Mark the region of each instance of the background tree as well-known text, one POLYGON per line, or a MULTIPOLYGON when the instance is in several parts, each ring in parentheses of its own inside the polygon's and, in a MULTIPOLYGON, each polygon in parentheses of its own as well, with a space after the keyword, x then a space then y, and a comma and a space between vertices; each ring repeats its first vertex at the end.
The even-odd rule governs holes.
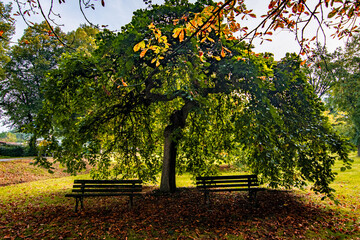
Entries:
MULTIPOLYGON (((18 44, 13 46, 9 54, 11 61, 7 63, 4 69, 6 72, 6 77, 1 82, 1 98, 0 105, 3 110, 2 115, 8 117, 8 123, 20 131, 29 132, 33 126, 32 124, 36 117, 38 112, 42 107, 43 95, 41 92, 42 85, 45 80, 47 73, 51 70, 57 68, 60 56, 67 51, 72 51, 71 49, 67 49, 62 45, 58 41, 49 29, 48 24, 44 23, 27 28, 23 36, 18 42, 18 44)), ((95 47, 95 35, 98 30, 91 27, 84 26, 68 34, 69 41, 72 41, 74 47, 83 50, 92 51, 95 47)), ((58 28, 56 34, 65 38, 65 34, 58 28)), ((30 145, 35 149, 35 137, 30 139, 30 145)))
MULTIPOLYGON (((26 128, 30 128, 36 116, 37 112, 41 109, 42 103, 41 85, 45 78, 46 73, 51 69, 56 68, 58 58, 65 50, 52 35, 45 22, 35 26, 42 31, 40 32, 33 28, 27 28, 22 38, 18 40, 18 44, 13 46, 9 53, 11 60, 5 66, 6 77, 1 80, 1 90, 0 94, 1 98, 0 105, 3 111, 2 115, 8 117, 8 123, 10 123, 16 128, 22 131, 26 131, 26 128)), ((33 137, 30 142, 31 147, 35 147, 35 140, 33 137)), ((58 34, 62 34, 58 28, 58 34)))
MULTIPOLYGON (((98 35, 96 50, 90 54, 79 52, 64 54, 58 68, 52 71, 44 86, 45 103, 36 123, 36 133, 48 142, 47 151, 53 151, 55 159, 68 167, 69 171, 74 173, 85 166, 85 159, 98 170, 92 176, 99 178, 114 174, 123 177, 139 177, 145 180, 154 180, 161 168, 162 173, 160 190, 172 193, 176 189, 175 176, 176 171, 189 171, 195 175, 212 174, 224 153, 231 154, 239 147, 249 150, 248 165, 251 171, 259 174, 273 186, 296 186, 304 184, 306 180, 313 181, 316 191, 330 194, 329 184, 335 175, 330 171, 336 157, 328 153, 337 153, 344 164, 349 164, 346 142, 334 134, 321 113, 323 106, 312 90, 300 68, 300 59, 290 55, 279 63, 274 62, 271 54, 256 54, 248 50, 250 46, 233 38, 232 33, 221 31, 226 27, 220 19, 202 22, 202 15, 211 15, 211 9, 198 2, 192 5, 186 1, 167 1, 161 6, 153 6, 153 10, 136 10, 131 23, 126 25, 118 35, 106 30, 98 35), (184 15, 190 12, 195 14, 189 16, 193 30, 184 15), (203 28, 207 23, 211 26, 203 28)), ((47 160, 38 158, 37 163, 49 166, 47 160)))
POLYGON ((360 155, 360 108, 359 110, 360 102, 359 92, 360 82, 360 47, 359 43, 360 35, 355 35, 347 45, 341 53, 339 60, 341 63, 341 68, 336 75, 339 76, 339 81, 334 87, 331 92, 331 96, 329 100, 331 106, 337 111, 345 111, 353 127, 352 142, 357 146, 358 152, 359 157, 360 155))
POLYGON ((325 46, 323 46, 318 42, 317 48, 313 50, 307 61, 307 64, 303 65, 304 70, 308 78, 309 83, 313 86, 315 92, 318 96, 320 98, 324 97, 329 91, 339 80, 345 74, 343 66, 343 60, 340 48, 331 53, 328 52, 325 46))

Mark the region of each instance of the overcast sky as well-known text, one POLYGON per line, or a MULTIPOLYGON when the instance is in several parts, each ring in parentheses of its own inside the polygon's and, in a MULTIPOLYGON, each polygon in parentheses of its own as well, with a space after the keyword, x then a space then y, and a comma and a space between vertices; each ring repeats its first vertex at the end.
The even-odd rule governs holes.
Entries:
MULTIPOLYGON (((108 25, 108 28, 112 30, 119 30, 123 26, 131 21, 132 13, 137 9, 147 7, 142 0, 105 0, 105 7, 101 7, 101 0, 92 0, 95 4, 95 10, 89 9, 84 9, 86 16, 91 23, 102 25, 108 25)), ((65 3, 59 4, 59 0, 54 0, 53 12, 62 16, 60 18, 53 15, 52 17, 57 24, 63 24, 62 29, 66 32, 74 30, 81 24, 87 23, 79 8, 78 1, 72 0, 65 0, 65 3)), ((254 42, 256 52, 272 52, 276 60, 278 60, 285 56, 286 52, 292 52, 299 53, 300 48, 293 35, 285 30, 274 34, 272 43, 265 41, 261 46, 258 42, 254 42)), ((269 0, 248 0, 248 9, 254 9, 254 11, 258 17, 257 19, 251 18, 244 22, 240 22, 240 24, 248 26, 250 29, 258 24, 261 20, 260 16, 267 13, 269 0)), ((27 26, 21 17, 16 17, 16 33, 14 37, 14 41, 22 36, 24 30, 27 26)), ((328 37, 326 41, 328 49, 332 52, 336 47, 343 46, 344 42, 339 40, 335 40, 328 37)), ((51 0, 39 0, 47 15, 51 0)), ((35 22, 41 22, 43 19, 39 13, 37 16, 33 15, 29 18, 30 21, 35 22)), ((153 4, 161 4, 163 0, 152 0, 153 4)), ((13 2, 13 10, 17 11, 17 5, 13 2)), ((10 0, 3 0, 5 4, 14 1, 10 0)), ((0 132, 6 130, 6 128, 0 126, 0 132)))

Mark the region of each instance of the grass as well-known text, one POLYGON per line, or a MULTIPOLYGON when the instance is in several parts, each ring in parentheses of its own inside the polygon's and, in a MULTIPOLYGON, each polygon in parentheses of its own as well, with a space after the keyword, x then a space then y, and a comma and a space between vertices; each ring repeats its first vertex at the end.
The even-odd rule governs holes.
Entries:
MULTIPOLYGON (((41 174, 44 178, 39 181, 29 177, 30 181, 18 184, 13 184, 0 187, 0 238, 5 237, 20 239, 27 237, 33 239, 58 239, 62 237, 72 239, 91 238, 95 236, 107 239, 125 238, 132 239, 154 238, 209 239, 221 238, 228 239, 269 239, 273 238, 286 239, 296 239, 301 237, 307 239, 360 239, 360 157, 353 156, 354 161, 352 169, 344 172, 340 171, 342 163, 336 163, 334 168, 338 173, 335 182, 331 185, 336 191, 335 197, 341 202, 336 206, 331 200, 319 201, 320 197, 309 190, 303 191, 297 190, 290 193, 269 193, 260 197, 259 202, 264 205, 258 210, 248 206, 243 195, 229 194, 216 194, 213 198, 213 205, 209 208, 202 208, 202 196, 191 190, 178 193, 173 196, 148 196, 138 200, 135 209, 131 210, 127 209, 126 199, 118 198, 86 199, 87 210, 79 214, 73 212, 74 200, 63 197, 71 189, 74 179, 87 179, 90 175, 71 176, 52 178, 44 177, 42 170, 36 170, 27 168, 19 164, 0 163, 0 179, 6 172, 6 167, 13 174, 22 171, 29 175, 41 174), (163 206, 172 206, 173 211, 168 212, 163 206)), ((194 184, 189 174, 185 174, 177 177, 177 187, 182 188, 192 188, 194 184)))

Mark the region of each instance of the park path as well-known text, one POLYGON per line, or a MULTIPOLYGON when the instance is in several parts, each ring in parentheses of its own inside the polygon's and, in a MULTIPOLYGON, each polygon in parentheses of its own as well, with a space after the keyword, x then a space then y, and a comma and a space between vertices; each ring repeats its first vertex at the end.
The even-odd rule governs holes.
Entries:
POLYGON ((0 159, 0 162, 12 161, 19 160, 30 159, 31 160, 35 157, 24 157, 22 158, 14 158, 0 159))

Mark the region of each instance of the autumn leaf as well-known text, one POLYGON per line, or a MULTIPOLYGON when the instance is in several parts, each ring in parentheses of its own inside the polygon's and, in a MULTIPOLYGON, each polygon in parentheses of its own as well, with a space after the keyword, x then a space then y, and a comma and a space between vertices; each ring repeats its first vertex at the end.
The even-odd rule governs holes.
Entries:
POLYGON ((184 30, 180 32, 179 36, 179 40, 181 43, 184 39, 184 30))
POLYGON ((127 84, 123 79, 122 77, 121 82, 122 80, 122 85, 125 86, 129 86, 127 84))
POLYGON ((142 41, 138 43, 134 46, 134 49, 133 47, 134 52, 136 52, 143 48, 145 48, 145 41, 142 41))
POLYGON ((172 36, 173 38, 177 38, 180 33, 182 30, 182 28, 175 28, 173 31, 173 35, 172 36))
POLYGON ((144 49, 140 54, 140 58, 144 57, 146 53, 148 50, 149 49, 144 49))
POLYGON ((226 55, 224 49, 225 48, 222 48, 221 53, 221 57, 223 57, 223 59, 226 55))
POLYGON ((0 37, 3 35, 4 31, 0 30, 0 37))
POLYGON ((155 28, 155 24, 154 26, 153 22, 149 25, 148 26, 149 29, 154 29, 155 28))
POLYGON ((221 57, 219 56, 213 56, 213 58, 214 58, 218 61, 222 60, 221 59, 221 57))

